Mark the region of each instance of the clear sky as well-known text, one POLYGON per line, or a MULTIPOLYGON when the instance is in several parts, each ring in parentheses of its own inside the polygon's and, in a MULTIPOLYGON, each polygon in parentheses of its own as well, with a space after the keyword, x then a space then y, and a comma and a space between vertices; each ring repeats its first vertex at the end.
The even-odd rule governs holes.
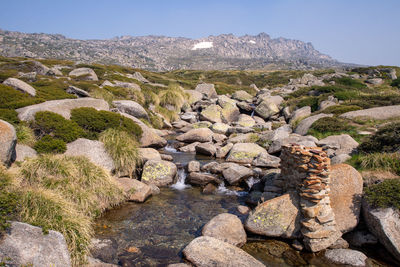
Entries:
POLYGON ((317 50, 327 54, 340 61, 370 65, 386 64, 400 66, 400 0, 246 0, 79 0, 1 0, 0 19, 0 29, 25 32, 60 33, 70 38, 85 39, 102 39, 125 35, 139 36, 150 35, 178 36, 196 38, 225 33, 232 33, 236 35, 267 33, 273 38, 282 37, 311 42, 317 50))

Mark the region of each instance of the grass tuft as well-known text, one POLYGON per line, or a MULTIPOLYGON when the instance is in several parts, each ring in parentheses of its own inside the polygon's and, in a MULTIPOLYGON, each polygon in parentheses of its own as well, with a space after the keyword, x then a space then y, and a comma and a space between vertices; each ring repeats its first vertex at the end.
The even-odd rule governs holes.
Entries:
POLYGON ((127 132, 112 128, 105 130, 100 136, 100 140, 104 143, 105 148, 112 158, 116 167, 116 171, 120 174, 129 173, 127 174, 131 177, 136 168, 136 165, 140 162, 140 157, 138 148, 139 146, 134 137, 128 134, 127 132))

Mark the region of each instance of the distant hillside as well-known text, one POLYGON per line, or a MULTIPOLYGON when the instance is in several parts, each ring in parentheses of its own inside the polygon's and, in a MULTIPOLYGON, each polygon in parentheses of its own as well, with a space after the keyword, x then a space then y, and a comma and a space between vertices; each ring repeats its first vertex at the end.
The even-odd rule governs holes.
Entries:
POLYGON ((316 50, 311 43, 305 43, 301 41, 282 38, 273 39, 263 32, 255 36, 247 35, 238 37, 231 34, 226 34, 198 39, 193 39, 177 37, 153 36, 134 37, 127 36, 104 40, 84 40, 70 39, 58 34, 32 34, 0 30, 0 55, 11 57, 53 58, 74 60, 89 63, 116 64, 155 71, 167 71, 181 69, 215 70, 230 69, 244 70, 249 69, 306 69, 336 67, 345 65, 316 50))

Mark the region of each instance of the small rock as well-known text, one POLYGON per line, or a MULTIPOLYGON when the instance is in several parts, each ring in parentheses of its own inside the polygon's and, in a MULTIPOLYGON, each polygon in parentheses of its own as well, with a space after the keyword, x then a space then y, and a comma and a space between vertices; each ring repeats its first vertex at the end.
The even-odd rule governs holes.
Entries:
POLYGON ((240 181, 245 179, 253 175, 253 171, 250 169, 240 165, 235 164, 235 165, 232 166, 223 170, 222 173, 226 181, 231 185, 235 185, 239 183, 240 181))
POLYGON ((123 188, 128 200, 142 203, 143 202, 150 196, 151 196, 152 192, 151 187, 135 179, 125 178, 119 178, 117 181, 122 187, 123 188))
POLYGON ((154 184, 157 186, 166 186, 172 184, 174 180, 177 173, 177 168, 175 164, 167 161, 159 160, 150 160, 145 163, 143 168, 143 172, 142 174, 141 181, 146 184, 154 184))
POLYGON ((206 185, 210 183, 220 184, 221 182, 217 177, 211 174, 194 172, 191 172, 187 177, 187 182, 193 185, 205 186, 206 185))
POLYGON ((207 156, 211 156, 211 157, 215 155, 216 151, 216 147, 211 143, 200 143, 202 144, 198 144, 195 148, 197 154, 205 155, 207 156))
POLYGON ((214 84, 213 84, 201 83, 203 84, 198 84, 195 89, 195 91, 197 91, 205 95, 209 98, 214 98, 218 96, 215 89, 214 84))
POLYGON ((200 162, 193 160, 194 161, 190 161, 188 164, 188 170, 189 174, 191 172, 200 172, 200 162))
POLYGON ((26 145, 17 144, 16 147, 16 157, 15 161, 20 162, 24 161, 27 158, 33 158, 37 157, 37 152, 32 148, 26 145))
POLYGON ((210 183, 206 185, 203 189, 202 193, 205 194, 212 194, 216 192, 217 191, 217 187, 214 184, 210 183))
POLYGON ((90 97, 90 94, 84 90, 81 89, 74 86, 69 86, 66 91, 67 93, 77 95, 75 96, 82 97, 90 97))
POLYGON ((239 213, 244 215, 249 213, 250 212, 250 208, 246 206, 240 205, 237 207, 239 213))
POLYGON ((295 249, 299 251, 302 251, 304 249, 304 245, 299 241, 296 239, 292 242, 292 247, 295 249))
POLYGON ((173 161, 173 157, 171 155, 165 154, 160 154, 162 160, 169 161, 173 161))
POLYGON ((212 136, 213 132, 210 129, 206 128, 200 128, 198 129, 193 129, 187 132, 176 137, 176 140, 188 143, 197 142, 211 142, 212 140, 212 136))
POLYGON ((337 239, 330 247, 329 245, 329 249, 345 249, 349 248, 349 243, 345 240, 342 238, 337 239))

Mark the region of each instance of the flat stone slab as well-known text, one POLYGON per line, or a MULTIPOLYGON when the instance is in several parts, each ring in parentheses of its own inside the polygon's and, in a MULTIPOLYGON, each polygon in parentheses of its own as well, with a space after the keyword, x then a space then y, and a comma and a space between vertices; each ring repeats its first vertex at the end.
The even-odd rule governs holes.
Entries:
POLYGON ((400 117, 400 105, 395 105, 393 106, 389 106, 379 107, 361 110, 347 112, 343 114, 340 115, 340 117, 346 118, 350 119, 358 117, 365 117, 379 120, 383 120, 398 117, 400 117))

